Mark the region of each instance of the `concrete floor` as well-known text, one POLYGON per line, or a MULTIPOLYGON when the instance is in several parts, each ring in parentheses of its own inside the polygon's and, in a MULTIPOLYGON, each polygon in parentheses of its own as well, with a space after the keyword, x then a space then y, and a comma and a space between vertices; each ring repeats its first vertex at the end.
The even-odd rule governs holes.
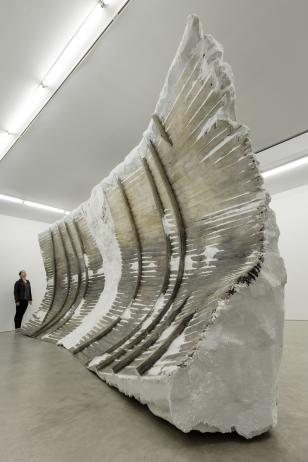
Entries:
POLYGON ((43 342, 10 333, 0 333, 0 462, 7 462, 97 462, 137 462, 141 461, 178 462, 194 461, 219 462, 268 462, 308 462, 308 321, 288 321, 285 330, 285 347, 281 371, 278 427, 274 431, 250 441, 245 440, 235 434, 223 436, 219 434, 203 435, 199 433, 184 434, 166 422, 152 415, 147 408, 112 389, 87 370, 65 350, 43 342))

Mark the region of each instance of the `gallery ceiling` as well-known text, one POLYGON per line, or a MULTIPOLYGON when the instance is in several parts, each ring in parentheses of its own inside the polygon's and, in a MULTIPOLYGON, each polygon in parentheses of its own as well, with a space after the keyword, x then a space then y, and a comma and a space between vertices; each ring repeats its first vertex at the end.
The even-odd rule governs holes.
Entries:
MULTIPOLYGON (((46 106, 23 135, 0 162, 0 193, 18 197, 70 210, 88 198, 92 187, 111 171, 138 142, 149 121, 167 71, 183 32, 187 15, 194 12, 200 16, 205 30, 224 45, 225 59, 232 65, 237 93, 237 115, 239 120, 250 127, 254 149, 257 151, 306 130, 308 126, 308 94, 306 90, 308 75, 308 62, 306 57, 308 4, 306 0, 200 0, 131 0, 126 8, 46 106)), ((50 65, 97 0, 30 0, 23 2, 0 1, 0 63, 0 130, 10 112, 18 106, 28 85, 50 65)), ((16 205, 0 203, 0 213, 12 214, 50 222, 58 216, 16 205)), ((259 155, 264 170, 282 162, 279 154, 259 155)), ((282 177, 275 191, 290 187, 282 177)))

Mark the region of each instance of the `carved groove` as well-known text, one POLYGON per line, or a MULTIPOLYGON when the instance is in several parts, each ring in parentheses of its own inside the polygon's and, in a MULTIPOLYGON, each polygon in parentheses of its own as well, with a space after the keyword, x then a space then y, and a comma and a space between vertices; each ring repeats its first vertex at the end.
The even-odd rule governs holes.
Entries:
POLYGON ((121 319, 122 318, 118 317, 112 322, 111 322, 109 326, 105 327, 103 331, 99 332, 99 333, 92 337, 86 342, 80 345, 71 352, 74 354, 76 354, 80 352, 84 349, 86 348, 94 342, 98 341, 101 338, 109 333, 118 323, 121 319))
POLYGON ((145 341, 134 350, 127 353, 126 356, 113 367, 113 372, 117 373, 139 356, 148 348, 155 343, 163 332, 174 320, 183 309, 187 301, 187 299, 176 309, 172 310, 166 318, 159 326, 157 321, 152 327, 154 327, 147 333, 152 335, 148 335, 145 341))
POLYGON ((172 332, 162 344, 144 361, 139 365, 136 368, 139 374, 142 375, 150 369, 161 357, 168 349, 172 343, 183 331, 189 322, 192 318, 195 313, 188 313, 183 317, 177 325, 172 332))
POLYGON ((141 276, 142 270, 142 252, 140 239, 138 231, 132 211, 124 188, 122 183, 119 177, 117 181, 119 189, 121 192, 122 196, 127 208, 129 220, 133 231, 136 243, 137 254, 138 262, 138 269, 137 280, 134 293, 133 292, 132 301, 136 298, 140 287, 141 276))
POLYGON ((164 126, 162 122, 157 114, 153 114, 152 116, 152 120, 153 120, 155 124, 158 129, 161 136, 166 142, 172 146, 173 146, 172 140, 171 139, 166 131, 164 126))
POLYGON ((68 261, 60 230, 58 225, 56 223, 51 231, 53 238, 54 245, 55 251, 56 273, 55 296, 52 304, 47 314, 41 327, 39 327, 36 331, 32 332, 32 336, 37 337, 44 331, 45 326, 48 326, 49 322, 52 321, 57 314, 62 312, 63 307, 64 307, 69 293, 70 287, 68 264, 68 261), (57 301, 56 296, 58 299, 57 301))
POLYGON ((80 286, 80 275, 78 270, 78 280, 77 285, 74 289, 71 279, 72 273, 70 266, 73 262, 75 265, 78 261, 73 244, 70 237, 67 226, 65 221, 62 225, 64 229, 58 228, 64 251, 68 269, 68 280, 67 297, 62 307, 59 311, 49 318, 48 322, 44 323, 41 327, 35 334, 36 337, 41 335, 54 326, 62 318, 75 302, 77 297, 80 286), (68 244, 72 249, 74 254, 69 257, 68 249, 68 244), (65 243, 65 239, 70 241, 65 243))
MULTIPOLYGON (((66 238, 70 240, 70 245, 73 251, 73 257, 77 265, 77 270, 74 275, 77 276, 77 285, 74 292, 73 298, 67 304, 66 310, 61 312, 54 316, 54 318, 48 322, 49 323, 44 326, 40 332, 40 336, 44 331, 44 335, 48 334, 54 331, 63 325, 63 321, 68 319, 68 311, 70 311, 76 306, 76 302, 79 296, 81 288, 81 269, 77 251, 69 228, 69 224, 66 222, 64 222, 65 229, 67 234, 66 238)), ((71 272, 69 276, 72 276, 71 272)), ((62 236, 63 240, 65 238, 62 236)))
MULTIPOLYGON (((161 163, 158 155, 154 147, 151 142, 150 146, 152 146, 151 153, 155 161, 155 166, 160 174, 169 199, 172 206, 172 212, 175 218, 177 231, 179 238, 179 264, 174 285, 171 293, 163 307, 145 329, 141 329, 140 333, 139 333, 122 348, 114 353, 108 360, 108 364, 123 355, 129 350, 136 347, 158 324, 167 312, 174 302, 182 280, 184 269, 185 247, 184 232, 184 228, 180 211, 171 186, 166 175, 164 168, 161 163)), ((104 353, 110 354, 118 348, 124 343, 128 341, 130 336, 125 337, 117 344, 107 349, 104 353)), ((103 362, 98 364, 97 368, 100 369, 104 367, 105 362, 103 362)), ((137 332, 139 330, 139 326, 138 326, 133 333, 137 332)), ((134 357, 135 352, 130 355, 134 357)), ((153 179, 152 187, 155 184, 153 179)), ((143 349, 137 351, 143 351, 143 349)))
POLYGON ((39 235, 39 242, 43 258, 47 281, 47 285, 45 293, 42 301, 38 310, 41 314, 39 320, 36 313, 34 313, 33 317, 22 330, 24 334, 32 336, 34 332, 38 329, 46 317, 54 302, 55 294, 55 283, 57 275, 56 274, 55 255, 53 238, 51 230, 47 230, 39 235))
MULTIPOLYGON (((131 303, 133 303, 136 298, 139 291, 141 278, 142 268, 142 256, 141 245, 137 227, 135 221, 125 190, 122 184, 120 179, 118 179, 117 183, 126 207, 127 213, 131 227, 133 231, 134 237, 136 244, 137 257, 138 261, 137 278, 134 292, 132 296, 132 300, 131 303)), ((111 323, 104 327, 97 333, 92 336, 86 341, 82 343, 76 348, 72 349, 73 354, 76 354, 82 351, 94 343, 101 339, 106 335, 110 333, 113 328, 121 321, 121 317, 119 315, 117 318, 111 321, 111 323)))
MULTIPOLYGON (((147 162, 146 158, 142 158, 141 161, 148 180, 150 185, 154 200, 158 211, 162 221, 162 226, 163 228, 164 209, 153 177, 147 162)), ((170 269, 169 265, 171 254, 171 245, 170 240, 168 236, 163 229, 163 234, 165 243, 166 263, 165 274, 163 283, 161 291, 164 295, 168 287, 170 274, 170 269)))
POLYGON ((68 327, 69 322, 80 304, 81 300, 85 298, 88 288, 88 269, 86 265, 85 266, 84 255, 85 253, 82 242, 79 230, 74 218, 70 223, 74 231, 75 241, 74 247, 76 251, 76 255, 78 256, 80 273, 80 278, 79 293, 77 294, 77 298, 70 311, 56 326, 56 327, 46 334, 46 339, 50 339, 52 341, 56 341, 73 329, 74 326, 68 327), (77 251, 76 246, 78 247, 79 251, 77 251))

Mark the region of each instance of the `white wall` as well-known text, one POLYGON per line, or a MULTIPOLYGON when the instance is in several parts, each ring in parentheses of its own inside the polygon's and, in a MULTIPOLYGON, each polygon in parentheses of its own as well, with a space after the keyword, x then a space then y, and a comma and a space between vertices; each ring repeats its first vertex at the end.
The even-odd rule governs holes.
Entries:
POLYGON ((0 273, 1 277, 0 288, 0 332, 14 329, 14 324, 13 320, 15 312, 15 306, 13 292, 14 282, 19 278, 18 274, 21 269, 25 269, 31 282, 33 299, 33 307, 37 306, 40 302, 43 296, 46 285, 45 272, 38 242, 38 234, 49 226, 49 224, 35 221, 18 218, 4 215, 0 215, 0 273))
POLYGON ((301 320, 308 320, 308 221, 308 185, 299 187, 273 195, 271 205, 276 214, 277 222, 280 229, 280 237, 279 244, 280 252, 285 262, 288 278, 285 297, 286 319, 301 320))

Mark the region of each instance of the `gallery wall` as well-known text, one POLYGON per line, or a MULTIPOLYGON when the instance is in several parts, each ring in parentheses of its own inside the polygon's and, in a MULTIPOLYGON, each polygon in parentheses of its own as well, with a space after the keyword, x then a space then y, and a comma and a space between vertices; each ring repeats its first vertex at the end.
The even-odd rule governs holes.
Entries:
POLYGON ((285 299, 286 319, 293 320, 308 320, 308 271, 307 267, 308 257, 308 185, 303 186, 279 193, 272 196, 272 207, 275 212, 278 225, 280 229, 280 235, 279 244, 280 252, 284 259, 287 271, 288 281, 286 286, 285 299))
POLYGON ((1 276, 0 293, 0 332, 6 331, 15 329, 13 320, 15 311, 15 307, 13 293, 14 282, 19 278, 18 274, 21 269, 26 269, 28 273, 28 277, 31 282, 33 295, 33 308, 39 303, 45 291, 45 272, 40 252, 37 236, 39 233, 48 227, 47 223, 40 222, 13 217, 4 215, 0 215, 0 272, 1 276))

